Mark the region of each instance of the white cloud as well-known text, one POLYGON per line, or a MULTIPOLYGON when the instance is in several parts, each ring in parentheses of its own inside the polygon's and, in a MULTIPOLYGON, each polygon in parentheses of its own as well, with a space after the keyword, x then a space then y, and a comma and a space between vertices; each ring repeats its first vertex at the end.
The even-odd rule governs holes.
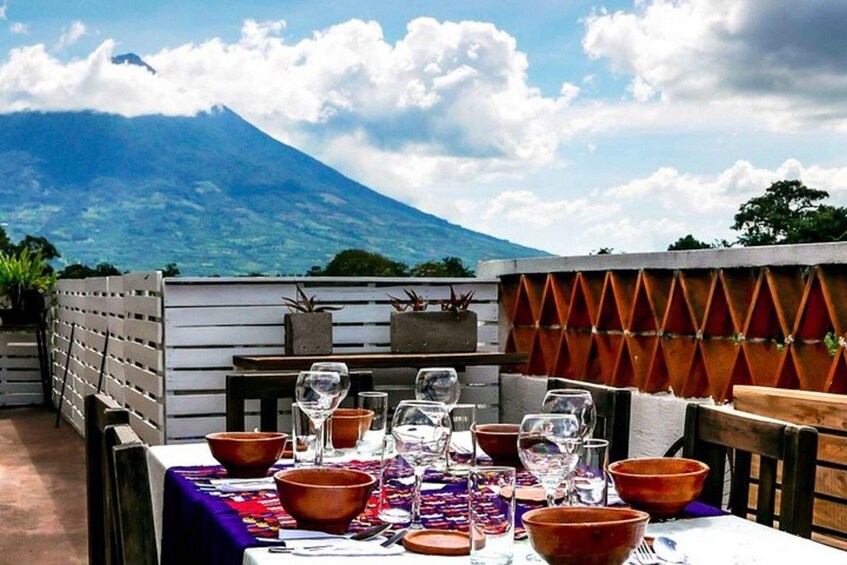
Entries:
POLYGON ((29 27, 27 24, 20 22, 13 22, 9 24, 9 30, 12 34, 21 35, 27 35, 29 32, 29 27))
POLYGON ((79 20, 75 20, 71 24, 68 30, 61 35, 55 49, 60 51, 74 44, 82 37, 87 34, 87 28, 85 24, 79 20))
POLYGON ((11 112, 27 110, 57 111, 94 110, 132 116, 155 113, 170 115, 192 115, 199 111, 212 109, 212 103, 208 98, 186 91, 166 78, 153 75, 141 67, 129 65, 115 65, 110 62, 114 47, 113 41, 106 41, 86 58, 65 63, 48 53, 43 44, 13 49, 9 53, 8 58, 0 64, 0 112, 11 112))
POLYGON ((633 11, 595 12, 586 19, 583 46, 589 57, 606 60, 613 71, 632 77, 629 89, 635 99, 644 102, 657 95, 667 104, 683 101, 741 107, 765 119, 773 129, 818 127, 847 129, 847 60, 842 56, 847 49, 847 38, 843 26, 847 18, 847 4, 841 0, 817 0, 811 3, 792 0, 644 0, 635 3, 633 11))
POLYGON ((0 7, 0 20, 5 20, 7 19, 7 15, 6 13, 8 8, 8 4, 4 2, 0 7))

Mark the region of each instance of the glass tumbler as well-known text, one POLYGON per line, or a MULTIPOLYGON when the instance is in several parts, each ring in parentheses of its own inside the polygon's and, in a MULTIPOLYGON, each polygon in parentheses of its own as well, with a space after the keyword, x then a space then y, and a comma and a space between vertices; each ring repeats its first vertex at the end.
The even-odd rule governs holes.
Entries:
POLYGON ((383 437, 382 455, 380 469, 380 488, 378 504, 378 516, 380 520, 394 524, 407 524, 411 522, 415 480, 414 470, 403 458, 398 456, 394 448, 394 439, 390 434, 383 437))
POLYGON ((471 430, 476 421, 477 415, 477 408, 475 404, 455 404, 450 413, 452 427, 451 440, 447 456, 447 471, 454 474, 465 474, 476 463, 473 436, 471 430))
POLYGON ((383 448, 383 441, 386 434, 388 402, 388 395, 384 392, 372 392, 362 392, 358 394, 358 407, 364 409, 372 410, 374 414, 370 427, 365 430, 363 435, 357 445, 357 451, 361 454, 374 455, 380 453, 383 448))
POLYGON ((514 538, 516 471, 514 467, 483 467, 475 466, 470 469, 468 476, 469 514, 471 539, 470 562, 474 565, 508 565, 512 563, 514 538))
POLYGON ((582 456, 574 474, 573 503, 585 506, 608 506, 608 478, 606 470, 607 466, 608 441, 601 439, 585 439, 582 446, 582 456))
POLYGON ((314 426, 306 413, 300 409, 298 403, 294 402, 292 405, 292 437, 293 461, 294 467, 307 467, 314 466, 315 462, 315 449, 316 439, 314 426))

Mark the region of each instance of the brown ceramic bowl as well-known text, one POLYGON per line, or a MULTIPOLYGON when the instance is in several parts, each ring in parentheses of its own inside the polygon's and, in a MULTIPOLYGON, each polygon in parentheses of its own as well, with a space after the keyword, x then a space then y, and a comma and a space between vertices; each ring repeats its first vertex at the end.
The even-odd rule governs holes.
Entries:
POLYGON ((681 458, 646 458, 622 460, 609 465, 608 470, 614 481, 618 494, 622 500, 631 506, 645 511, 655 518, 667 518, 678 516, 684 508, 699 496, 709 469, 707 465, 699 461, 681 458))
POLYGON ((274 476, 280 502, 285 511, 296 520, 298 528, 321 531, 334 534, 341 534, 346 532, 351 521, 364 511, 376 481, 373 476, 363 471, 331 468, 304 468, 278 471, 274 476))
POLYGON ((231 477, 238 478, 254 478, 266 476, 268 470, 282 455, 288 435, 283 433, 257 432, 220 432, 208 434, 206 438, 213 457, 223 465, 231 477))
POLYGON ((499 424, 476 424, 472 425, 472 431, 480 448, 491 458, 495 464, 503 464, 520 465, 520 461, 517 446, 517 439, 520 428, 519 424, 503 423, 499 424))
POLYGON ((632 552, 642 540, 649 517, 646 513, 636 510, 621 508, 583 507, 548 507, 529 511, 523 515, 522 521, 527 531, 533 549, 550 565, 568 564, 595 565, 620 565, 626 562, 632 552))
POLYGON ((330 421, 330 426, 332 430, 332 439, 334 448, 345 449, 355 447, 357 442, 371 425, 374 415, 373 410, 359 409, 349 409, 339 408, 334 412, 330 421))

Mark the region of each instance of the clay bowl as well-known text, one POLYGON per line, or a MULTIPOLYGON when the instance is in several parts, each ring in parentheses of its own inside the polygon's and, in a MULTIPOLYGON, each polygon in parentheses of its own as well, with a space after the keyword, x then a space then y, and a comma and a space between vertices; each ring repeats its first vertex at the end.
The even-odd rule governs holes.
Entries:
POLYGON ((490 456, 495 464, 503 464, 520 465, 520 461, 517 446, 517 441, 520 425, 516 424, 503 423, 501 424, 474 424, 471 429, 476 438, 476 442, 485 453, 490 456))
POLYGON ((285 511, 296 520, 298 528, 325 532, 333 534, 341 534, 346 532, 351 521, 363 512, 376 483, 376 479, 368 473, 356 470, 327 468, 304 468, 278 471, 274 476, 280 502, 285 511))
POLYGON ((268 470, 282 455, 288 436, 283 433, 257 432, 220 432, 208 434, 206 438, 213 457, 225 467, 230 477, 237 478, 254 478, 266 476, 268 470))
POLYGON ((533 549, 550 565, 566 564, 595 565, 620 565, 626 562, 632 551, 641 543, 649 517, 647 513, 633 509, 593 507, 549 507, 529 511, 523 515, 522 521, 527 531, 533 549))
POLYGON ((334 412, 330 422, 330 426, 332 430, 332 439, 334 448, 345 449, 355 447, 358 441, 370 426, 374 416, 373 411, 364 409, 349 409, 339 408, 334 412))
POLYGON ((680 515, 683 509, 700 495, 705 479, 709 472, 709 467, 700 461, 680 458, 647 458, 622 460, 609 465, 608 470, 614 481, 618 494, 622 500, 634 508, 646 511, 654 518, 669 518, 680 515))

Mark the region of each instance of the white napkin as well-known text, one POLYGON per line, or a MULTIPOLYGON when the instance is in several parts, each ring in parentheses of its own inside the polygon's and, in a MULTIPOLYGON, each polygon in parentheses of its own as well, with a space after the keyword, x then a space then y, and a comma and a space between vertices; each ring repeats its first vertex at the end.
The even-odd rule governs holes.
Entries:
POLYGON ((321 540, 321 544, 312 543, 293 549, 292 555, 312 557, 369 557, 401 555, 405 550, 401 544, 394 544, 387 548, 381 546, 379 541, 356 541, 344 539, 336 540, 321 540))
POLYGON ((209 482, 221 492, 226 493, 251 492, 256 492, 264 490, 274 490, 276 487, 272 477, 256 479, 213 479, 209 482))

